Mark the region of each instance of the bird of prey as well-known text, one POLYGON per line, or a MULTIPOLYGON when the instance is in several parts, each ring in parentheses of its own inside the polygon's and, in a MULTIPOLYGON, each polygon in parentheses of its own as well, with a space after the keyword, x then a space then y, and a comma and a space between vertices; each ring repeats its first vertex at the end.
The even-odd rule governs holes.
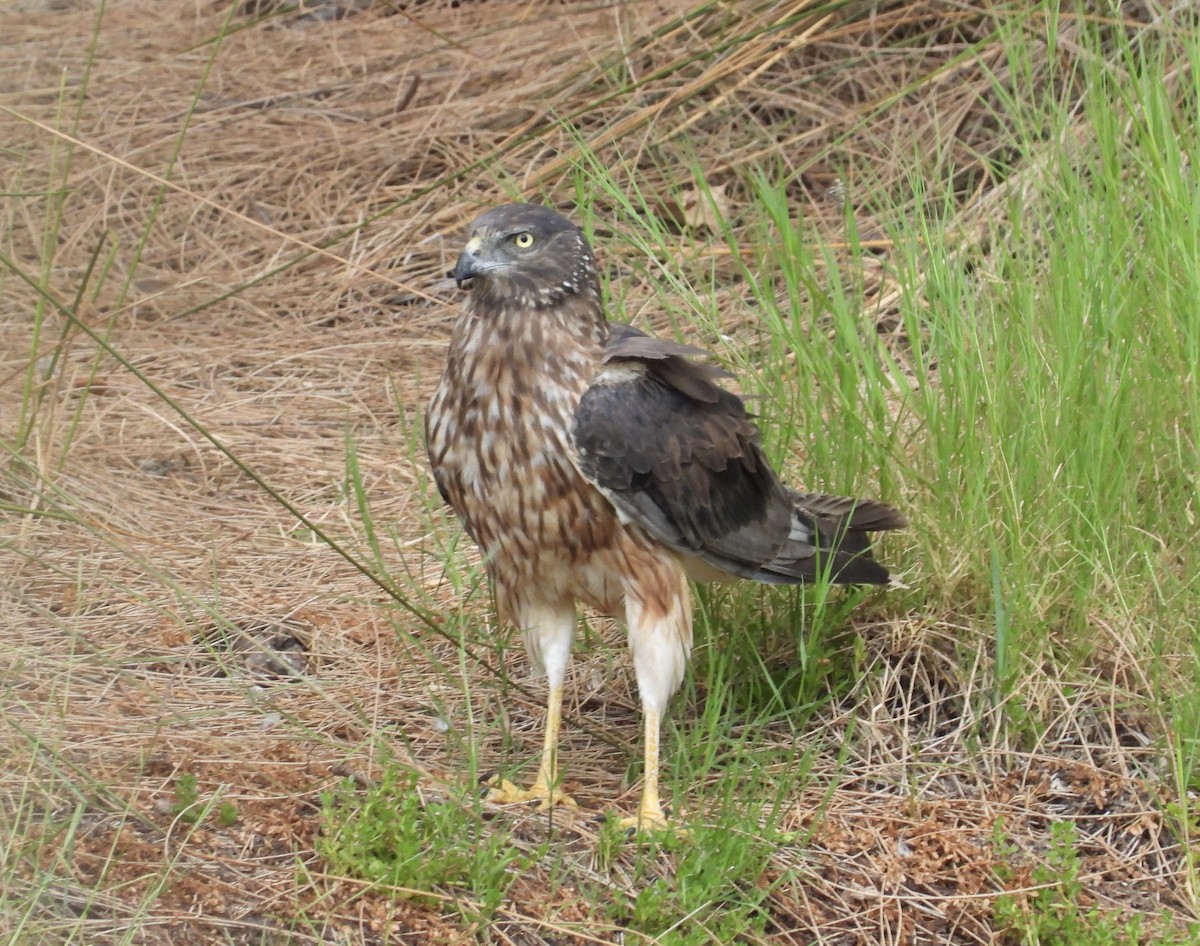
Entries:
POLYGON ((561 214, 537 204, 495 207, 475 220, 452 275, 460 289, 469 281, 472 294, 452 333, 447 364, 428 411, 426 442, 437 487, 482 551, 502 620, 520 629, 532 664, 547 675, 549 696, 540 766, 527 791, 502 781, 491 793, 495 801, 574 805, 558 784, 557 746, 564 686, 579 602, 625 621, 645 721, 645 782, 638 814, 623 821, 635 829, 655 830, 667 825, 658 790, 659 720, 681 681, 693 640, 689 581, 748 579, 771 584, 804 583, 821 577, 842 584, 886 584, 889 572, 871 557, 867 532, 904 527, 902 515, 881 503, 793 491, 783 485, 762 451, 758 431, 740 399, 717 384, 726 372, 703 361, 704 350, 648 336, 629 326, 607 322, 593 253, 580 229, 561 214))

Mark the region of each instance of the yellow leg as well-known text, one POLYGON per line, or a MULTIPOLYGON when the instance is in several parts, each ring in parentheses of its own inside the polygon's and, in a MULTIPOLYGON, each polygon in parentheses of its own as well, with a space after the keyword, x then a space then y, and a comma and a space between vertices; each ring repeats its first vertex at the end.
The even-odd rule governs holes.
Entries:
POLYGON ((575 808, 577 803, 558 787, 557 750, 563 695, 563 687, 551 687, 549 696, 543 749, 537 775, 529 789, 522 789, 505 780, 499 781, 492 789, 488 797, 490 801, 501 804, 518 803, 538 801, 540 810, 559 805, 575 808))
POLYGON ((641 802, 637 816, 623 818, 620 822, 621 826, 638 831, 652 831, 669 829, 670 825, 661 805, 658 787, 659 757, 660 716, 657 711, 646 709, 645 714, 645 731, 644 784, 641 802))

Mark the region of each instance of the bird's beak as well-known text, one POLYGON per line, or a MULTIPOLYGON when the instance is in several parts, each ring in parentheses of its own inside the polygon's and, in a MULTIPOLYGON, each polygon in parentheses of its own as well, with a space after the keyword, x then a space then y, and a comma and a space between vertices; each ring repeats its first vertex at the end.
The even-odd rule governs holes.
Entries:
POLYGON ((465 281, 486 272, 489 267, 481 263, 481 255, 484 243, 480 237, 473 237, 468 241, 460 255, 454 269, 450 275, 455 281, 458 288, 462 289, 465 281))

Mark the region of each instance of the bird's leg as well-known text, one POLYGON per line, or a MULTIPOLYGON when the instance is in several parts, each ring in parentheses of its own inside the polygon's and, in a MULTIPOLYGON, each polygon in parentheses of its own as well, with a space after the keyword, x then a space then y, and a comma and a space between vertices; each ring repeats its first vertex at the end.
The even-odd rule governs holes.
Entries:
POLYGON ((557 751, 563 698, 563 686, 555 686, 550 689, 547 710, 547 715, 542 753, 537 774, 530 791, 543 800, 543 808, 553 804, 564 804, 575 808, 575 802, 558 785, 557 751))
POLYGON ((548 700, 543 749, 537 774, 530 788, 522 789, 507 780, 501 780, 494 785, 488 796, 489 801, 502 804, 538 801, 540 809, 546 809, 556 805, 564 805, 568 807, 577 807, 576 802, 558 786, 557 755, 558 734, 561 722, 561 711, 563 696, 563 686, 551 687, 548 700))
POLYGON ((659 769, 659 745, 661 720, 659 712, 649 708, 645 713, 644 780, 642 796, 637 816, 620 819, 621 826, 639 831, 651 831, 667 829, 669 824, 660 800, 658 783, 659 769))
POLYGON ((488 796, 489 800, 501 804, 537 801, 541 810, 557 805, 576 807, 574 800, 561 789, 558 783, 557 752, 566 672, 574 633, 575 609, 527 608, 524 616, 524 635, 532 662, 545 670, 549 686, 543 746, 536 778, 528 789, 522 789, 504 779, 496 783, 488 796))
POLYGON ((640 576, 661 593, 652 596, 640 594, 641 588, 628 587, 626 591, 626 608, 629 637, 643 710, 645 731, 643 792, 637 815, 620 819, 620 826, 637 831, 656 831, 670 828, 659 794, 659 752, 662 715, 670 698, 681 682, 692 642, 690 594, 684 572, 673 563, 654 576, 640 576))

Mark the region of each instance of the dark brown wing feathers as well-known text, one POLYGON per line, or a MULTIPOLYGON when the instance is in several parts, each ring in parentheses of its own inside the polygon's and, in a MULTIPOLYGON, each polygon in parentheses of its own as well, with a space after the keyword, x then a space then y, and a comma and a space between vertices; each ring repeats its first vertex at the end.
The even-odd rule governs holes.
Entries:
POLYGON ((605 356, 606 368, 584 394, 575 418, 574 435, 582 474, 607 495, 621 514, 682 554, 696 557, 726 574, 771 583, 794 583, 813 580, 823 571, 839 583, 887 583, 888 570, 871 559, 866 532, 903 526, 904 518, 884 504, 792 491, 781 484, 759 447, 758 432, 740 399, 715 383, 727 372, 694 360, 703 350, 646 336, 628 326, 614 325, 605 356))
POLYGON ((724 391, 715 383, 717 379, 731 377, 730 373, 719 367, 692 360, 698 357, 707 357, 707 352, 697 347, 650 337, 627 325, 613 326, 614 331, 605 350, 604 363, 643 362, 653 365, 654 372, 661 382, 689 398, 706 404, 718 404, 724 391))

